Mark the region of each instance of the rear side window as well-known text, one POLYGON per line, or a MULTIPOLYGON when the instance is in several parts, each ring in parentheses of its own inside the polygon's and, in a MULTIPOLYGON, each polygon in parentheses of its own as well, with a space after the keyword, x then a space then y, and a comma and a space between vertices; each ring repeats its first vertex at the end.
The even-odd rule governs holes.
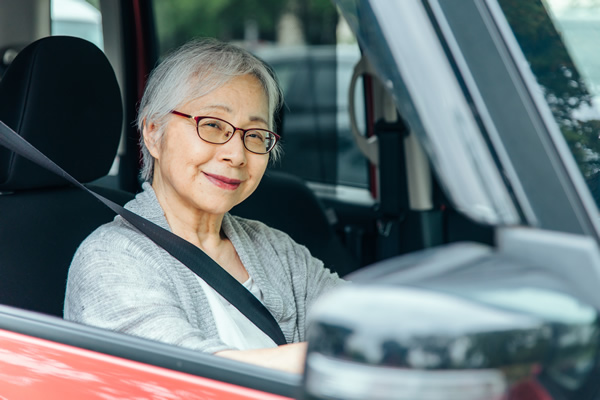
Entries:
POLYGON ((282 127, 280 131, 284 153, 282 160, 272 167, 297 175, 308 182, 368 188, 368 163, 355 146, 351 135, 348 112, 348 89, 354 66, 361 56, 354 38, 330 1, 303 0, 295 2, 275 0, 256 2, 233 0, 225 2, 207 1, 190 2, 181 0, 171 1, 154 0, 153 4, 155 16, 159 53, 161 57, 175 47, 194 37, 213 37, 238 44, 253 52, 273 66, 284 91, 285 103, 282 127))
POLYGON ((98 0, 94 1, 76 0, 52 0, 51 5, 51 35, 65 35, 79 37, 87 40, 95 44, 101 49, 103 49, 102 18, 99 9, 98 0))

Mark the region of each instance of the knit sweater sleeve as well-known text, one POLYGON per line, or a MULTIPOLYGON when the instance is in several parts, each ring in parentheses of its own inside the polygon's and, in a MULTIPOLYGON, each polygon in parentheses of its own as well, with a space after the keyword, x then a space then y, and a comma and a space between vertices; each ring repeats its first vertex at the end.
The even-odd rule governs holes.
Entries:
POLYGON ((296 242, 286 233, 269 227, 260 222, 237 217, 225 219, 225 228, 231 223, 235 229, 230 229, 227 233, 235 233, 232 239, 244 264, 265 293, 265 304, 278 321, 289 342, 305 341, 307 315, 316 299, 326 292, 337 286, 345 284, 344 280, 324 266, 322 261, 314 257, 306 247, 296 242), (254 253, 254 259, 248 256, 254 253))
POLYGON ((198 311, 189 305, 200 298, 206 301, 202 292, 190 293, 189 287, 182 284, 188 277, 177 276, 191 271, 173 268, 160 249, 140 234, 132 235, 129 228, 120 229, 113 227, 105 229, 100 228, 84 241, 76 253, 69 271, 65 301, 64 317, 69 320, 162 342, 210 353, 230 348, 218 339, 217 329, 211 315, 196 315, 210 313, 208 303, 198 311))
POLYGON ((297 326, 299 336, 296 338, 300 341, 306 340, 307 319, 314 303, 321 295, 340 285, 347 283, 335 273, 330 271, 321 260, 316 258, 310 253, 309 249, 291 239, 286 233, 272 229, 272 233, 278 238, 273 242, 278 244, 279 250, 286 249, 281 253, 280 260, 290 268, 291 288, 289 289, 293 295, 295 304, 295 319, 297 326))

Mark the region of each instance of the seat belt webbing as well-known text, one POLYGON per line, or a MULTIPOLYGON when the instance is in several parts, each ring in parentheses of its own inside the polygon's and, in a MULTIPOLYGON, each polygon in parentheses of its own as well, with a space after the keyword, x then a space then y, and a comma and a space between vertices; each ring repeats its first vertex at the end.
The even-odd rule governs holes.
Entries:
POLYGON ((258 299, 203 251, 194 245, 169 231, 111 201, 83 185, 0 120, 0 144, 17 154, 62 177, 77 187, 87 192, 130 223, 141 232, 185 265, 214 289, 271 338, 279 346, 287 343, 280 327, 272 315, 258 299))

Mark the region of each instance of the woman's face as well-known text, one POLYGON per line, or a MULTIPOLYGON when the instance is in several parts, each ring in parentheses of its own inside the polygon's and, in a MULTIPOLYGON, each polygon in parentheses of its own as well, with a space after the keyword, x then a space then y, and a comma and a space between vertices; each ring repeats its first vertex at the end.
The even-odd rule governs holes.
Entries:
MULTIPOLYGON (((153 186, 160 200, 167 201, 169 210, 185 215, 189 213, 222 215, 244 200, 255 190, 263 175, 267 166, 269 155, 254 154, 245 149, 241 131, 236 132, 233 138, 224 144, 212 144, 199 139, 194 120, 173 115, 168 123, 163 139, 158 141, 153 140, 154 126, 145 127, 144 134, 146 145, 155 159, 153 186)), ((269 115, 267 98, 257 78, 249 75, 232 78, 228 83, 206 95, 191 101, 179 107, 177 111, 194 116, 207 116, 220 118, 239 128, 268 128, 269 115)))

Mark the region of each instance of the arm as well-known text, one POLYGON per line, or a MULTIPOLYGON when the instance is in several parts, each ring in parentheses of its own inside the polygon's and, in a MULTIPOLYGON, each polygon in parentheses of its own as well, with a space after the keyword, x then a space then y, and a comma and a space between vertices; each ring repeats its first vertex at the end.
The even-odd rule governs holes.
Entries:
POLYGON ((102 235, 97 235, 83 243, 73 260, 69 273, 65 303, 65 319, 192 349, 210 353, 231 348, 218 340, 216 327, 211 319, 202 313, 203 307, 193 307, 202 304, 203 294, 190 291, 187 284, 194 279, 193 273, 163 256, 160 250, 147 241, 142 242, 105 231, 102 235))
POLYGON ((234 360, 260 366, 299 374, 303 372, 307 346, 306 342, 288 344, 273 348, 246 350, 228 350, 216 352, 215 355, 234 360))
POLYGON ((333 289, 338 286, 344 285, 349 282, 339 277, 337 273, 331 271, 324 265, 322 261, 312 256, 308 250, 304 246, 299 246, 297 252, 297 256, 303 260, 302 264, 306 266, 305 273, 305 286, 305 305, 307 312, 309 312, 315 300, 316 300, 323 294, 333 289))

